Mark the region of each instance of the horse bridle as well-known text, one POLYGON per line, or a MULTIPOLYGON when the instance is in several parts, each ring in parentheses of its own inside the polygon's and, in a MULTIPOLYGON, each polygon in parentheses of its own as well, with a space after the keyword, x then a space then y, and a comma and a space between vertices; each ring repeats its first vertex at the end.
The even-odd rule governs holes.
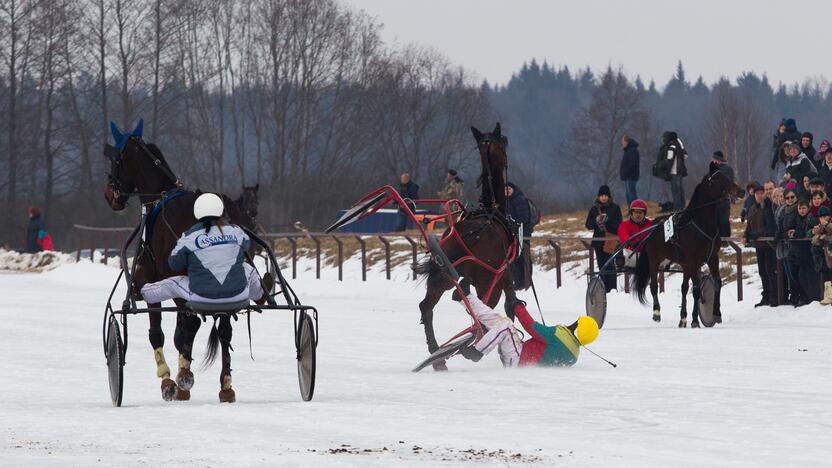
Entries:
MULTIPOLYGON (((162 194, 150 193, 144 193, 125 190, 120 179, 120 170, 124 156, 124 151, 108 145, 104 149, 105 155, 111 160, 111 169, 108 175, 108 185, 111 187, 114 199, 122 204, 126 204, 127 200, 133 195, 140 196, 158 196, 162 194)), ((139 137, 131 136, 145 155, 153 162, 174 185, 178 185, 179 181, 161 158, 156 157, 147 147, 143 140, 139 137)))

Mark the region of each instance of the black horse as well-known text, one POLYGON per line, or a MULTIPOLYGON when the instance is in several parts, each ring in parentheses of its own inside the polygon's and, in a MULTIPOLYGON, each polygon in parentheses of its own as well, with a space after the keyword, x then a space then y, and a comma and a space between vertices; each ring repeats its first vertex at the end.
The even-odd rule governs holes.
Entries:
MULTIPOLYGON (((674 236, 670 239, 665 239, 664 230, 660 227, 656 228, 645 241, 637 262, 634 277, 634 293, 642 304, 646 304, 645 292, 649 281, 653 304, 653 319, 658 322, 661 316, 658 295, 658 274, 662 261, 668 260, 679 265, 683 270, 681 319, 678 327, 686 327, 687 309, 686 300, 689 278, 693 283, 694 308, 691 326, 695 328, 699 327, 700 282, 699 269, 706 263, 715 282, 714 317, 717 323, 721 322, 720 299, 721 280, 719 270, 719 251, 722 242, 719 232, 716 213, 718 203, 729 196, 740 197, 745 192, 733 182, 730 177, 716 167, 712 167, 709 172, 696 187, 686 208, 674 216, 674 236)), ((670 216, 662 216, 654 219, 654 224, 664 223, 670 216)))
MULTIPOLYGON (((123 132, 111 122, 111 129, 116 145, 104 147, 111 166, 109 177, 104 193, 108 205, 115 211, 124 210, 131 196, 136 196, 149 213, 144 241, 140 245, 136 259, 137 267, 132 286, 136 300, 143 300, 139 293, 143 285, 185 273, 171 270, 167 260, 180 235, 197 222, 193 215, 193 205, 200 193, 184 190, 157 146, 142 140, 142 120, 132 132, 123 132)), ((170 377, 170 370, 164 357, 163 349, 165 338, 161 325, 161 312, 151 312, 148 336, 154 351, 163 399, 167 401, 174 399, 188 400, 193 382, 193 374, 190 369, 194 340, 201 323, 198 316, 178 312, 173 344, 179 352, 179 369, 175 383, 170 377)), ((220 318, 218 328, 212 329, 206 362, 211 362, 216 355, 218 340, 222 346, 221 399, 225 390, 230 390, 231 372, 229 351, 232 334, 230 319, 227 315, 220 318)), ((224 216, 236 224, 241 224, 241 215, 237 207, 228 197, 223 195, 225 210, 224 216)), ((184 311, 185 303, 181 300, 175 300, 176 305, 184 311)), ((152 308, 162 304, 147 304, 152 308)))
POLYGON ((256 232, 260 231, 257 221, 259 202, 258 195, 259 187, 259 183, 253 186, 244 186, 241 194, 234 202, 240 212, 241 218, 241 225, 247 227, 251 232, 256 232))

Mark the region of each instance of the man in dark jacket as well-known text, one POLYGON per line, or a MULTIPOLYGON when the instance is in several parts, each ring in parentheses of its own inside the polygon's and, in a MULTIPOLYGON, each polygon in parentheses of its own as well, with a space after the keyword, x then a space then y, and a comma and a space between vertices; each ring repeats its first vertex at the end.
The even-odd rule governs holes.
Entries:
MULTIPOLYGON (((731 201, 727 199, 717 202, 716 208, 720 237, 730 237, 730 209, 731 201)), ((734 170, 727 164, 727 160, 722 152, 718 150, 713 153, 713 158, 710 167, 709 174, 718 170, 728 176, 733 182, 734 178, 734 170)))
POLYGON ((774 235, 773 224, 773 215, 770 200, 765 198, 765 192, 762 186, 754 187, 753 201, 748 210, 746 230, 744 235, 746 243, 755 246, 758 270, 762 283, 762 297, 755 307, 772 305, 775 301, 776 290, 774 286, 775 266, 774 252, 766 241, 757 241, 761 237, 769 237, 774 235))
POLYGON ((791 118, 788 118, 783 121, 782 133, 780 130, 776 136, 776 144, 774 148, 774 153, 770 167, 774 171, 778 162, 784 165, 787 162, 781 159, 781 153, 783 145, 788 141, 797 143, 803 138, 797 128, 795 119, 791 118))
MULTIPOLYGON (((419 186, 412 181, 409 173, 403 173, 400 178, 399 193, 403 199, 417 200, 419 197, 419 186)), ((403 208, 399 206, 398 213, 398 223, 396 231, 405 231, 411 224, 411 220, 403 208)), ((416 207, 414 203, 407 203, 408 207, 415 213, 416 207)))
POLYGON ((813 145, 813 134, 810 132, 803 132, 800 142, 801 150, 810 160, 815 165, 815 156, 817 152, 813 145))
MULTIPOLYGON (((608 186, 604 185, 599 188, 595 203, 588 213, 584 227, 593 231, 593 237, 598 238, 617 236, 618 228, 622 220, 621 208, 612 201, 610 190, 608 186)), ((603 267, 617 248, 617 243, 614 239, 609 241, 593 241, 592 246, 595 253, 599 273, 604 273, 602 277, 606 287, 606 292, 616 289, 617 285, 615 273, 610 271, 614 268, 611 261, 607 270, 601 271, 603 267)))
POLYGON ((528 202, 522 190, 517 187, 513 182, 507 182, 505 190, 508 207, 508 214, 517 222, 522 224, 522 234, 524 238, 521 255, 517 257, 513 265, 512 269, 515 288, 520 289, 525 289, 530 286, 531 272, 530 238, 533 231, 533 222, 528 202))
POLYGON ((674 208, 680 210, 684 208, 686 199, 684 193, 683 182, 683 178, 687 176, 687 172, 685 162, 687 155, 683 145, 676 132, 670 131, 665 131, 662 136, 663 143, 660 149, 657 162, 658 170, 656 175, 670 182, 670 188, 673 200, 674 208))
POLYGON ((28 208, 29 221, 26 233, 26 253, 36 253, 44 250, 38 241, 46 234, 46 228, 39 209, 35 207, 28 208))
POLYGON ((826 188, 832 188, 832 150, 825 152, 823 163, 819 166, 819 175, 823 180, 826 188))
POLYGON ((628 206, 634 200, 638 198, 637 191, 637 182, 639 179, 639 174, 640 156, 638 148, 639 144, 636 140, 626 135, 623 135, 621 141, 624 152, 620 167, 620 178, 624 185, 627 203, 628 206))

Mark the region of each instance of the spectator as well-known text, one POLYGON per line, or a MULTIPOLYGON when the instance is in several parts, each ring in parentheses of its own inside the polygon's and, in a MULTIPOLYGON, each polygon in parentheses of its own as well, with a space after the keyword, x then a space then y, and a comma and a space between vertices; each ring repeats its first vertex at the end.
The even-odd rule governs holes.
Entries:
POLYGON ((793 226, 794 232, 793 237, 796 241, 790 250, 792 266, 796 272, 792 275, 797 279, 798 286, 803 295, 798 300, 797 307, 807 304, 820 299, 819 277, 814 267, 809 239, 811 239, 812 220, 809 203, 805 200, 800 200, 798 204, 798 215, 793 226))
POLYGON ((796 280, 789 260, 791 247, 790 238, 794 235, 794 231, 789 232, 789 227, 793 222, 797 215, 797 192, 793 189, 787 189, 783 191, 783 201, 781 205, 775 212, 775 219, 777 228, 775 237, 778 239, 777 248, 777 259, 782 261, 783 268, 785 273, 785 280, 784 285, 787 302, 793 305, 797 303, 798 298, 797 293, 796 280))
POLYGON ((817 218, 819 215, 819 210, 823 207, 827 207, 832 208, 832 203, 827 198, 825 192, 822 191, 818 192, 812 192, 811 197, 810 213, 812 216, 817 218))
POLYGON ((800 142, 800 147, 801 151, 807 156, 812 164, 816 165, 815 158, 817 152, 813 145, 813 134, 810 132, 803 132, 800 142))
POLYGON ((830 145, 829 140, 824 139, 821 143, 819 148, 817 152, 812 159, 815 165, 819 172, 822 166, 824 165, 827 153, 831 152, 830 151, 830 145))
MULTIPOLYGON (((410 200, 417 200, 419 197, 419 187, 416 183, 412 181, 409 173, 403 173, 400 178, 399 193, 406 202, 411 211, 415 213, 416 209, 415 203, 410 200)), ((411 226, 411 220, 404 208, 400 206, 398 210, 398 223, 396 231, 404 231, 411 226)))
POLYGON ((811 183, 812 177, 809 173, 803 176, 801 181, 797 188, 798 197, 799 199, 810 200, 812 191, 811 190, 811 183))
POLYGON ((784 180, 792 180, 799 184, 800 184, 805 174, 813 174, 813 165, 807 156, 801 152, 799 145, 793 143, 788 146, 788 161, 786 165, 786 173, 784 176, 784 180))
POLYGON ((29 221, 26 233, 26 252, 31 253, 36 253, 42 251, 49 251, 54 250, 51 235, 47 232, 45 222, 42 217, 41 211, 35 207, 30 207, 28 210, 29 221))
POLYGON ((745 222, 747 215, 749 207, 754 203, 754 196, 755 190, 758 186, 758 184, 752 181, 747 184, 746 189, 747 196, 743 203, 740 215, 741 222, 745 222))
POLYGON ((662 137, 663 142, 660 152, 660 157, 665 159, 665 165, 669 165, 665 178, 670 182, 670 188, 675 209, 679 210, 684 209, 686 201, 683 184, 683 178, 687 176, 687 172, 685 162, 687 155, 683 145, 676 132, 666 131, 662 137))
POLYGON ((464 181, 458 175, 457 171, 453 169, 448 169, 444 188, 438 193, 438 197, 445 200, 458 199, 463 205, 465 204, 464 197, 464 181))
MULTIPOLYGON (((783 201, 782 189, 775 188, 775 183, 770 180, 763 184, 764 188, 763 215, 764 233, 766 237, 773 238, 777 230, 777 226, 775 216, 775 211, 783 201)), ((769 286, 771 293, 769 297, 770 305, 775 306, 779 304, 779 299, 776 295, 778 275, 777 269, 776 244, 771 241, 766 241, 762 247, 767 255, 767 266, 769 286)))
MULTIPOLYGON (((728 198, 717 202, 716 206, 717 220, 719 227, 720 237, 730 237, 730 208, 731 202, 728 198)), ((712 163, 711 161, 709 171, 711 174, 717 170, 729 176, 732 181, 734 180, 734 171, 727 163, 725 156, 721 151, 718 150, 713 153, 712 163)))
POLYGON ((814 194, 820 192, 825 192, 825 183, 822 178, 818 176, 815 176, 809 179, 809 194, 814 194))
POLYGON ((753 190, 752 201, 748 210, 747 222, 744 236, 746 244, 753 246, 756 253, 758 270, 762 283, 762 298, 754 307, 770 306, 776 290, 773 287, 774 271, 773 267, 774 252, 768 247, 766 242, 757 240, 762 237, 767 237, 771 234, 766 232, 766 203, 764 187, 756 186, 753 190))
POLYGON ((819 172, 819 176, 824 182, 826 187, 832 187, 832 150, 825 153, 823 162, 818 170, 819 172))
POLYGON ((516 289, 525 289, 529 287, 532 273, 530 237, 532 236, 533 228, 533 221, 531 218, 531 211, 529 207, 529 203, 524 194, 513 182, 507 182, 505 192, 510 215, 517 222, 522 224, 523 245, 521 254, 515 261, 512 268, 513 278, 516 289))
MULTIPOLYGON (((585 227, 593 231, 593 237, 598 238, 613 236, 617 235, 618 228, 622 220, 621 208, 612 201, 611 193, 608 186, 603 185, 599 188, 597 197, 593 206, 588 212, 585 227)), ((617 248, 615 239, 606 241, 593 241, 592 246, 594 250, 599 272, 602 276, 607 292, 617 288, 616 276, 611 265, 605 270, 601 270, 617 248)))
POLYGON ((812 255, 816 271, 820 273, 823 284, 823 296, 820 304, 827 305, 832 304, 832 275, 830 271, 832 267, 832 256, 830 256, 829 245, 832 240, 832 223, 829 222, 832 211, 829 207, 821 207, 811 230, 812 238, 812 255))
POLYGON ((776 184, 773 181, 769 180, 765 182, 764 182, 763 186, 766 199, 772 202, 774 201, 773 198, 774 192, 776 188, 776 184))
POLYGON ((637 193, 637 182, 639 179, 640 156, 638 148, 639 144, 636 140, 624 134, 621 139, 624 154, 620 166, 620 177, 624 185, 627 203, 629 205, 634 200, 638 198, 637 193))
POLYGON ((628 219, 622 222, 618 229, 618 237, 622 245, 627 245, 622 250, 619 262, 619 266, 625 266, 629 268, 635 268, 638 260, 638 254, 643 248, 641 241, 647 237, 650 233, 643 231, 652 225, 652 220, 646 217, 647 209, 647 203, 640 199, 636 199, 629 205, 629 215, 628 219), (639 232, 636 238, 628 244, 626 244, 628 240, 639 232))
POLYGON ((778 133, 776 141, 776 146, 770 167, 772 171, 776 171, 776 176, 775 180, 782 180, 782 177, 785 172, 785 167, 787 160, 782 150, 786 142, 792 142, 796 143, 800 141, 802 136, 798 130, 794 118, 788 118, 783 120, 781 124, 783 131, 778 133))

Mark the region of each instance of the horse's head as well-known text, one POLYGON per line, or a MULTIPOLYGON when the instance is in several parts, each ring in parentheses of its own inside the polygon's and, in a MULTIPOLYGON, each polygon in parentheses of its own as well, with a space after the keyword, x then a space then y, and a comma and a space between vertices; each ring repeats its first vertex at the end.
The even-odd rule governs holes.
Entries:
POLYGON ((494 130, 489 133, 483 133, 473 126, 471 128, 474 137, 480 154, 483 167, 488 167, 494 170, 502 171, 507 168, 507 158, 506 149, 508 144, 508 140, 506 136, 502 135, 500 123, 497 123, 494 130))
POLYGON ((143 126, 143 119, 136 126, 131 132, 123 132, 111 121, 110 126, 115 145, 105 145, 104 152, 110 163, 110 171, 108 175, 108 182, 104 192, 105 198, 110 207, 116 212, 124 209, 130 196, 136 193, 160 193, 175 186, 176 179, 171 172, 159 149, 154 144, 147 144, 142 140, 143 126))
POLYGON ((253 219, 257 217, 259 202, 258 197, 259 183, 254 186, 243 186, 243 190, 238 203, 242 211, 253 219))
POLYGON ((724 172, 715 165, 703 178, 699 187, 702 191, 703 197, 712 200, 716 200, 728 197, 737 198, 742 197, 746 192, 740 187, 724 172))

